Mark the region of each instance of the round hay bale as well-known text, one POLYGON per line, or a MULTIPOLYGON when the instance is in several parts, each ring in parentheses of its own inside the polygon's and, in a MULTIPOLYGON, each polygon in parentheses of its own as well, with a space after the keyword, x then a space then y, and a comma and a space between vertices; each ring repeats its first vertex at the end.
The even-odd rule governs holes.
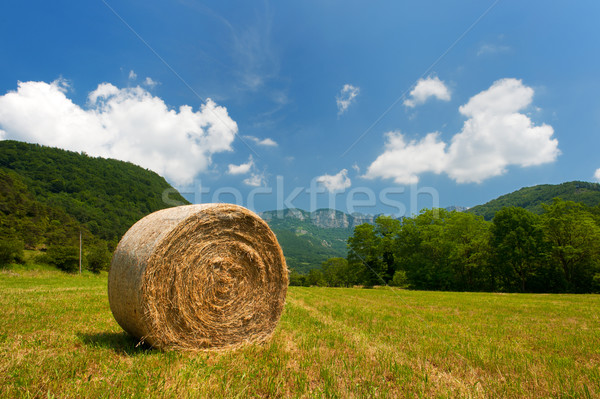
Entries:
POLYGON ((252 212, 240 206, 228 204, 201 204, 164 209, 148 215, 133 225, 120 241, 113 257, 108 280, 108 291, 111 310, 117 322, 127 332, 153 347, 192 350, 233 348, 244 344, 264 341, 271 337, 283 310, 288 284, 288 273, 284 256, 275 236, 266 223, 252 212))

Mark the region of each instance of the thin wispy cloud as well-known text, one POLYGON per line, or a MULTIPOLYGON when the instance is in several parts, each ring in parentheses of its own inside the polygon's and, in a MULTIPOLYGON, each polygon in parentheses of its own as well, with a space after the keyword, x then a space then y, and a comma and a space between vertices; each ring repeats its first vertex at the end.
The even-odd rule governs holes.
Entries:
POLYGON ((144 81, 144 85, 148 87, 149 88, 153 88, 159 84, 159 82, 155 81, 149 77, 146 77, 144 81))
POLYGON ((480 46, 477 52, 478 57, 479 56, 486 55, 490 55, 494 54, 503 53, 509 52, 511 49, 509 46, 497 44, 491 44, 487 43, 489 44, 484 44, 480 46))
POLYGON ((338 111, 338 115, 343 114, 353 102, 354 102, 360 91, 360 89, 350 84, 345 84, 342 88, 339 94, 337 95, 336 100, 338 111))
POLYGON ((403 103, 404 105, 412 108, 418 105, 424 104, 428 99, 433 98, 444 101, 448 101, 452 98, 450 92, 445 83, 436 76, 419 80, 413 89, 409 94, 408 98, 403 103))
POLYGON ((186 6, 195 8, 219 21, 228 31, 229 35, 227 45, 222 53, 230 59, 226 62, 218 61, 221 67, 232 67, 231 71, 236 80, 237 90, 253 92, 262 89, 278 76, 280 68, 280 57, 273 44, 272 32, 273 14, 266 3, 262 9, 257 8, 250 18, 243 24, 232 23, 225 14, 220 14, 211 8, 204 5, 187 2, 186 6))
POLYGON ((260 146, 269 147, 276 147, 279 145, 274 140, 270 138, 267 138, 261 139, 254 136, 246 135, 243 138, 251 141, 260 146))
POLYGON ((129 80, 136 80, 137 78, 137 74, 132 70, 130 70, 128 77, 129 80))

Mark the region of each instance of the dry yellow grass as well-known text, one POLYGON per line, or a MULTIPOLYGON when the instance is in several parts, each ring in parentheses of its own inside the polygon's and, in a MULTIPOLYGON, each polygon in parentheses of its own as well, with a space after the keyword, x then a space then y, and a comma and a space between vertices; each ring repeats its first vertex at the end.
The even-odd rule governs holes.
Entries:
POLYGON ((12 274, 0 272, 0 397, 82 397, 175 398, 220 397, 309 398, 320 397, 345 398, 452 397, 495 398, 600 398, 600 295, 549 295, 434 292, 291 287, 282 317, 271 339, 261 344, 244 346, 232 351, 187 352, 154 350, 142 345, 122 330, 112 317, 106 295, 106 276, 76 276, 55 272, 33 273, 18 270, 12 274))

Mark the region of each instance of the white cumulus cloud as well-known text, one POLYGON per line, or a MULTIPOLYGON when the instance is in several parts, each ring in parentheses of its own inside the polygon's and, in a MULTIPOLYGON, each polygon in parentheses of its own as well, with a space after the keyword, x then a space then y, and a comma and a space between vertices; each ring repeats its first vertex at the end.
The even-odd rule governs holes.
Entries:
POLYGON ((600 182, 600 168, 596 170, 594 174, 594 178, 598 181, 600 182))
POLYGON ((197 174, 206 170, 211 163, 211 156, 216 153, 230 150, 238 129, 236 122, 231 119, 226 108, 219 106, 209 99, 195 112, 190 105, 182 105, 178 110, 169 108, 161 98, 153 96, 141 87, 121 89, 109 83, 103 83, 88 95, 88 102, 85 108, 74 103, 67 96, 68 86, 62 79, 51 83, 41 82, 19 82, 17 90, 0 96, 0 128, 6 131, 5 138, 37 143, 77 151, 84 151, 90 155, 114 158, 134 163, 157 172, 175 184, 182 185, 191 183, 197 174))
POLYGON ((317 178, 316 181, 321 184, 330 192, 342 191, 351 186, 351 179, 347 175, 347 169, 343 169, 335 175, 330 175, 326 174, 317 178))
POLYGON ((520 112, 531 104, 534 93, 533 89, 524 85, 520 79, 503 79, 496 82, 488 89, 474 96, 464 105, 459 108, 460 113, 469 118, 464 124, 462 131, 453 137, 448 152, 448 161, 447 174, 458 182, 480 182, 490 177, 504 174, 508 165, 516 165, 524 167, 553 162, 559 154, 557 139, 552 138, 554 131, 552 127, 545 124, 536 127, 528 116, 520 112))
POLYGON ((368 168, 364 177, 369 178, 392 178, 397 184, 412 184, 418 182, 418 175, 425 172, 441 173, 446 165, 446 156, 445 152, 446 144, 439 140, 439 133, 431 133, 421 140, 407 142, 402 134, 398 132, 390 132, 386 134, 387 140, 384 153, 377 158, 368 168))
POLYGON ((345 84, 336 98, 336 101, 338 109, 338 115, 343 114, 354 101, 358 95, 361 89, 350 84, 345 84))
POLYGON ((420 174, 430 172, 439 174, 444 172, 458 183, 477 182, 505 173, 508 166, 513 165, 524 167, 553 162, 559 154, 558 140, 552 138, 554 131, 552 127, 545 124, 536 127, 528 116, 520 112, 531 104, 534 90, 516 79, 503 79, 496 82, 488 89, 474 96, 464 105, 459 108, 459 112, 468 118, 464 123, 462 130, 453 136, 449 144, 441 140, 438 133, 431 133, 421 140, 407 142, 402 134, 397 132, 388 133, 385 151, 367 169, 365 178, 392 178, 399 184, 417 183, 420 174))
POLYGON ((254 162, 252 156, 250 156, 248 162, 239 165, 229 164, 228 167, 228 174, 234 175, 247 174, 251 169, 254 165, 254 162))
POLYGON ((277 142, 270 138, 261 139, 254 136, 247 135, 242 137, 244 138, 252 141, 256 144, 260 146, 270 147, 274 147, 278 146, 277 142))
POLYGON ((413 107, 425 103, 429 98, 434 97, 440 100, 448 101, 452 98, 449 90, 445 84, 436 76, 419 80, 413 90, 409 93, 409 97, 402 103, 408 107, 413 107))

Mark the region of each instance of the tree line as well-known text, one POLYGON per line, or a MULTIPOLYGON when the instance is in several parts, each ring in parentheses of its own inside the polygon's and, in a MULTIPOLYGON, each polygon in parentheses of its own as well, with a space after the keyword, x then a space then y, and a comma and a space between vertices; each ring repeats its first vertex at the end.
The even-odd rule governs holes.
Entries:
POLYGON ((556 198, 552 203, 543 205, 543 212, 539 215, 518 207, 505 207, 498 211, 490 222, 470 213, 434 209, 424 210, 418 215, 400 220, 384 216, 377 218, 374 225, 364 224, 357 226, 348 241, 348 258, 332 258, 323 263, 320 269, 315 269, 304 275, 291 272, 290 285, 313 285, 347 287, 357 285, 368 287, 376 285, 389 285, 421 290, 573 293, 600 292, 600 205, 593 207, 556 198))

